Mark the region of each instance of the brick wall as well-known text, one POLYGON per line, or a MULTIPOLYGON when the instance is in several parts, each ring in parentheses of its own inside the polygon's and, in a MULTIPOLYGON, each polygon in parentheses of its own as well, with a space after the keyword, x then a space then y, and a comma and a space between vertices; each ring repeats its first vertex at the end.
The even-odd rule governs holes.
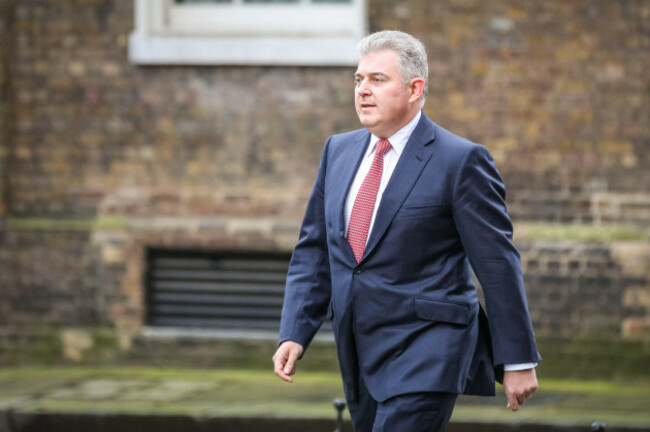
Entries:
POLYGON ((301 201, 312 182, 324 140, 330 133, 357 127, 351 102, 351 70, 326 68, 139 67, 127 63, 126 39, 133 26, 132 2, 77 2, 27 1, 16 4, 16 52, 13 58, 16 122, 12 214, 23 216, 73 216, 92 217, 98 214, 145 215, 281 214, 297 216, 305 202, 301 201))
POLYGON ((531 317, 539 334, 571 337, 591 335, 606 336, 619 335, 621 331, 630 336, 637 335, 647 324, 645 318, 650 310, 650 301, 641 296, 650 284, 650 273, 646 270, 650 260, 650 247, 643 243, 613 242, 607 244, 558 241, 529 241, 519 245, 522 256, 522 265, 528 290, 528 300, 531 307, 531 317))
POLYGON ((11 145, 11 116, 12 110, 10 109, 11 85, 9 70, 9 64, 11 56, 12 38, 12 23, 10 19, 11 11, 8 2, 4 1, 0 3, 0 222, 7 212, 8 188, 8 162, 11 145))
MULTIPOLYGON (((648 3, 641 1, 551 1, 529 4, 513 1, 454 0, 443 2, 371 2, 371 27, 408 29, 421 38, 428 47, 431 73, 430 93, 426 110, 439 124, 489 146, 510 189, 509 203, 515 218, 529 220, 539 218, 555 222, 589 222, 594 216, 588 212, 594 194, 611 191, 642 193, 647 203, 650 189, 650 128, 645 120, 650 115, 649 80, 645 71, 649 66, 648 3)), ((643 224, 648 225, 650 210, 646 203, 643 212, 643 224)))
MULTIPOLYGON (((164 220, 132 219, 127 226, 118 228, 76 229, 27 229, 20 227, 9 230, 0 249, 0 286, 4 287, 0 303, 0 326, 13 329, 32 324, 62 326, 115 326, 126 331, 138 332, 142 326, 146 307, 143 289, 146 247, 184 248, 214 250, 290 251, 297 237, 298 226, 278 219, 205 218, 195 219, 177 218, 164 220)), ((647 242, 629 241, 591 242, 563 240, 534 240, 525 236, 515 241, 520 250, 532 319, 538 334, 548 336, 641 336, 648 331, 650 271, 650 246, 647 242)))
POLYGON ((94 255, 90 249, 89 232, 73 231, 27 230, 23 231, 9 230, 4 237, 0 251, 0 286, 2 286, 2 301, 0 301, 0 327, 31 325, 37 323, 44 326, 51 325, 95 325, 107 321, 102 319, 102 298, 109 295, 111 285, 101 287, 95 270, 94 255))
MULTIPOLYGON (((323 141, 329 134, 359 127, 352 106, 352 68, 214 67, 137 67, 127 62, 126 41, 133 24, 132 2, 27 0, 15 3, 13 49, 9 68, 13 78, 15 123, 11 214, 29 216, 95 216, 98 212, 152 214, 274 213, 297 216, 302 207, 292 199, 310 187, 323 141), (271 201, 258 196, 261 188, 270 188, 271 201), (140 204, 123 204, 126 196, 140 204)), ((650 187, 650 129, 645 121, 650 111, 647 73, 648 67, 647 1, 551 1, 525 7, 516 1, 483 2, 476 0, 433 2, 412 0, 408 2, 370 1, 370 28, 398 28, 412 32, 427 44, 431 65, 430 94, 424 110, 441 125, 489 146, 509 186, 513 215, 529 219, 541 209, 549 221, 590 220, 583 210, 594 193, 614 191, 646 194, 650 187)))
MULTIPOLYGON (((0 324, 17 328, 30 322, 66 326, 110 325, 139 331, 143 314, 142 286, 143 252, 148 245, 218 248, 292 248, 326 136, 359 127, 352 104, 353 68, 280 67, 136 66, 127 62, 127 37, 133 26, 133 2, 101 0, 23 0, 0 2, 0 217, 5 216, 0 233, 0 324)), ((650 330, 648 228, 650 224, 650 118, 648 3, 642 0, 554 0, 526 4, 513 0, 453 0, 444 2, 369 0, 370 29, 398 28, 415 34, 427 44, 430 62, 430 91, 424 111, 440 125, 490 147, 508 187, 508 205, 516 224, 576 224, 597 229, 614 225, 633 229, 626 241, 552 240, 519 234, 532 314, 538 333, 647 335, 650 330)))

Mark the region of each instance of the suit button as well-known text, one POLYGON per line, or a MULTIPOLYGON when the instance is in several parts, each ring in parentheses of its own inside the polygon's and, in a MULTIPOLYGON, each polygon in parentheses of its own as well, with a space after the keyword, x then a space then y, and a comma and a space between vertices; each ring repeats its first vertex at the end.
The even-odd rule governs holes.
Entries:
POLYGON ((354 273, 356 275, 360 275, 362 273, 362 269, 360 267, 356 267, 358 268, 355 268, 354 273))

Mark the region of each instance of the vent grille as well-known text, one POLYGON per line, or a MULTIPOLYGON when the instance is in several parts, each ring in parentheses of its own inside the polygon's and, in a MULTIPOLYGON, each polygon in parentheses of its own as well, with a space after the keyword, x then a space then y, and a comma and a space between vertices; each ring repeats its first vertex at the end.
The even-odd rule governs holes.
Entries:
POLYGON ((147 325, 158 327, 174 327, 210 329, 259 330, 277 331, 279 327, 287 271, 291 254, 281 253, 215 252, 151 249, 148 253, 147 280, 147 325))

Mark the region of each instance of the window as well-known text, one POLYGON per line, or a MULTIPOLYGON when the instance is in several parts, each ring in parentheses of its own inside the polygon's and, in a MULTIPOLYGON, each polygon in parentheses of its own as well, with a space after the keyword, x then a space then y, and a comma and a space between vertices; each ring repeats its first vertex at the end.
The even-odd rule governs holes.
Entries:
POLYGON ((129 39, 129 55, 132 62, 140 64, 231 64, 286 65, 355 65, 358 59, 355 48, 356 42, 365 35, 366 25, 365 0, 135 0, 136 27, 129 39))

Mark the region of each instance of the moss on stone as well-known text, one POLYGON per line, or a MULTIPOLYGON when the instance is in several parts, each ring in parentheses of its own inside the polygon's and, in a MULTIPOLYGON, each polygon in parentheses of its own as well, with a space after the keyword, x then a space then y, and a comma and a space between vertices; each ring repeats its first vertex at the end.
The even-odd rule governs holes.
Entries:
MULTIPOLYGON (((249 417, 264 416, 298 418, 334 418, 333 399, 342 396, 341 380, 337 372, 310 372, 302 370, 296 374, 294 384, 283 383, 269 369, 261 370, 227 369, 212 370, 117 367, 100 368, 78 367, 74 368, 17 368, 0 369, 0 400, 17 412, 94 412, 163 415, 169 414, 249 417)), ((613 424, 650 425, 650 415, 646 409, 650 399, 650 381, 591 381, 541 378, 539 390, 520 412, 514 414, 505 409, 505 398, 499 386, 496 398, 461 397, 455 410, 453 421, 544 422, 569 422, 586 425, 597 420, 613 424)))
POLYGON ((564 240, 569 241, 592 242, 633 241, 645 241, 650 239, 650 231, 646 229, 628 226, 607 226, 564 224, 523 223, 515 225, 515 234, 518 239, 529 240, 564 240))
MULTIPOLYGON (((79 361, 67 360, 64 356, 60 333, 63 329, 41 329, 29 337, 23 337, 9 349, 0 349, 0 364, 5 366, 20 365, 55 365, 104 366, 117 365, 125 367, 141 366, 167 368, 171 367, 219 370, 234 369, 259 370, 270 370, 272 356, 277 346, 275 340, 241 340, 219 339, 211 340, 179 338, 173 339, 157 339, 138 336, 129 350, 120 348, 116 330, 106 327, 86 328, 93 341, 92 346, 84 351, 79 361)), ((650 380, 650 340, 627 340, 619 338, 598 338, 590 337, 560 338, 549 335, 537 335, 538 347, 544 359, 538 367, 538 374, 546 379, 557 378, 615 380, 650 380)), ((334 343, 313 342, 298 365, 301 371, 308 372, 339 373, 334 343)))
POLYGON ((627 340, 614 338, 577 337, 573 339, 538 336, 537 340, 539 349, 544 360, 539 366, 538 373, 543 376, 550 378, 596 379, 643 380, 650 381, 650 342, 646 340, 627 340))
POLYGON ((88 231, 97 229, 110 230, 124 229, 128 227, 128 219, 120 217, 102 217, 91 219, 65 219, 43 218, 8 218, 7 222, 9 229, 20 230, 50 230, 57 231, 61 230, 72 231, 88 231))

